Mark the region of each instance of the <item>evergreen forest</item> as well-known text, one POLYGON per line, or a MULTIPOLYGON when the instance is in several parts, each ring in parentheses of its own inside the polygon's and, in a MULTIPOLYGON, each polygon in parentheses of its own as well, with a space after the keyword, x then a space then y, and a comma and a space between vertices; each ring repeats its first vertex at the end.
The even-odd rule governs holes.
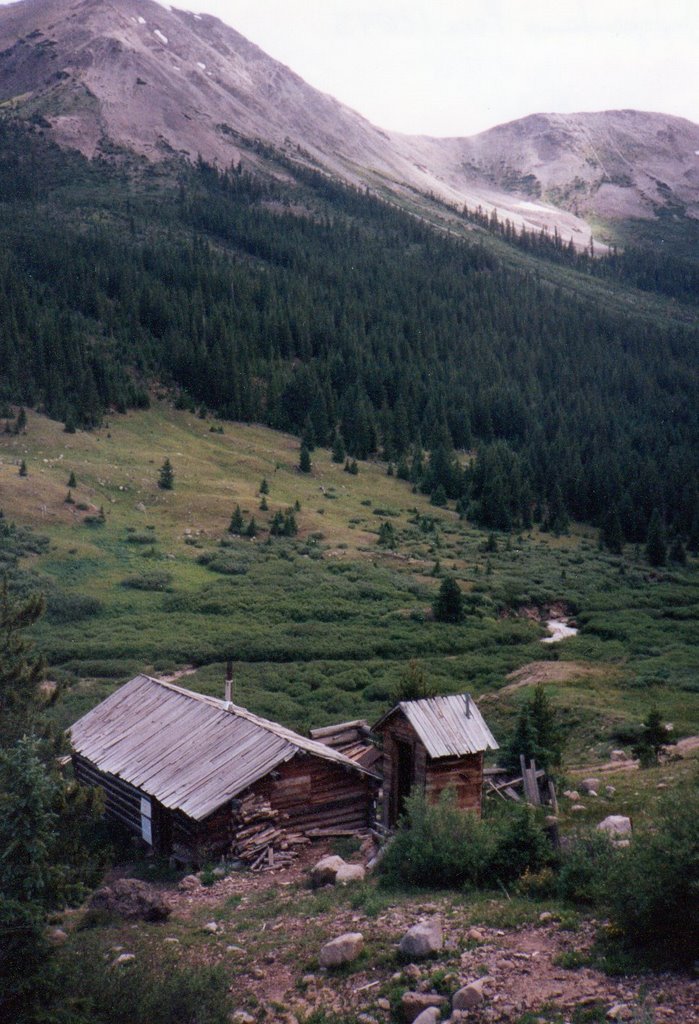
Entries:
POLYGON ((457 501, 457 510, 490 529, 528 528, 535 521, 558 533, 570 518, 599 526, 611 544, 646 542, 650 525, 695 550, 699 544, 699 331, 695 320, 697 267, 688 261, 635 250, 602 258, 575 253, 557 239, 535 238, 464 212, 462 233, 441 231, 388 203, 275 156, 276 175, 198 164, 153 167, 128 159, 90 161, 49 144, 39 130, 4 121, 0 128, 0 402, 27 405, 65 423, 67 431, 99 425, 106 412, 147 406, 153 385, 171 390, 177 405, 297 433, 308 447, 335 445, 356 460, 379 454, 437 503, 457 501))

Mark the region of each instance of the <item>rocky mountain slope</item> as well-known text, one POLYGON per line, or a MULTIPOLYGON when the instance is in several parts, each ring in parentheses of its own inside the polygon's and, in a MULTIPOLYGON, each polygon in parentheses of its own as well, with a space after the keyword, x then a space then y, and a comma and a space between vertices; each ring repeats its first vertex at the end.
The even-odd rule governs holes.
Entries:
POLYGON ((458 207, 479 205, 530 229, 554 228, 583 247, 590 241, 589 218, 699 215, 699 126, 677 118, 629 111, 580 115, 534 115, 465 140, 410 137, 380 130, 355 112, 317 90, 216 18, 163 7, 152 0, 24 0, 0 9, 0 106, 48 126, 56 140, 92 156, 124 146, 153 161, 178 153, 193 159, 199 154, 224 166, 237 160, 255 163, 260 142, 330 171, 346 181, 405 198, 432 194, 458 207))

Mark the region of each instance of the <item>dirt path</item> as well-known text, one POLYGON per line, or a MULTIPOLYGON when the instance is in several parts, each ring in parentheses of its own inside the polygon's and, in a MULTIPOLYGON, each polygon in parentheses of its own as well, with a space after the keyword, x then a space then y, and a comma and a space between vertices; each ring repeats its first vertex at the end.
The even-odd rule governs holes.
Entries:
POLYGON ((547 683, 564 682, 580 678, 598 675, 602 672, 601 667, 573 661, 534 661, 510 673, 507 677, 510 682, 496 692, 483 695, 479 701, 479 705, 493 703, 519 689, 524 687, 547 683))

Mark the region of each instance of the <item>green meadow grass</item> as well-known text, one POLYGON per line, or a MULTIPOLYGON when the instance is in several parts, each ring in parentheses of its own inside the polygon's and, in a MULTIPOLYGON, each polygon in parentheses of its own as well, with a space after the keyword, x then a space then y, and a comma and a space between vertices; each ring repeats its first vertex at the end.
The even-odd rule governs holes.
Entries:
MULTIPOLYGON (((599 550, 594 530, 577 527, 561 538, 538 532, 497 537, 497 551, 486 551, 486 535, 447 509, 436 509, 378 462, 361 463, 357 477, 332 462, 328 451, 315 450, 311 474, 298 472, 298 439, 260 427, 205 420, 156 400, 150 410, 114 417, 97 432, 65 434, 60 425, 30 412, 26 435, 0 435, 0 504, 6 516, 49 538, 47 549, 22 561, 47 596, 49 610, 34 634, 54 676, 67 684, 55 715, 65 726, 137 671, 164 673, 194 666, 184 685, 221 694, 225 661, 234 659, 236 701, 300 729, 362 715, 374 720, 383 712, 408 661, 415 657, 441 693, 469 690, 476 696, 498 693, 510 672, 534 660, 564 660, 595 669, 547 686, 568 738, 567 758, 600 757, 656 703, 680 735, 699 732, 699 577, 696 560, 685 569, 651 570, 631 547, 619 558, 599 550), (565 601, 581 625, 581 634, 559 645, 542 645, 540 624, 510 615, 514 608, 565 601), (458 627, 432 621, 431 604, 444 574, 453 574, 476 602, 476 612, 458 627), (296 506, 299 532, 295 538, 269 537, 267 528, 275 512, 296 506), (256 539, 233 537, 227 529, 236 504, 259 525, 256 539), (388 519, 396 530, 397 548, 392 552, 377 545, 380 524, 388 519), (176 471, 173 491, 158 489, 158 470, 167 456, 176 471), (260 482, 268 480, 267 511, 260 510, 260 482), (75 472, 74 504, 65 503, 70 473, 75 472), (20 460, 27 461, 28 477, 18 476, 20 460)), ((498 736, 507 732, 526 689, 487 702, 488 718, 498 736)))

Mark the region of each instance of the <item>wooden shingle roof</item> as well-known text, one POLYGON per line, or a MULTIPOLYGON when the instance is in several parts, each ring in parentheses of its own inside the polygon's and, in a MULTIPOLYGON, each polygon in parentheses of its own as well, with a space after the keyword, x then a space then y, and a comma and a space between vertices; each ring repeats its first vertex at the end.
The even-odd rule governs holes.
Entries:
POLYGON ((401 711, 407 718, 431 757, 435 758, 459 756, 498 749, 498 745, 469 693, 420 699, 400 702, 376 723, 373 730, 381 731, 392 716, 401 711))
POLYGON ((121 778, 159 801, 165 808, 181 811, 195 820, 201 820, 282 763, 302 751, 366 775, 372 774, 343 754, 226 701, 201 694, 139 674, 78 720, 69 731, 74 750, 105 772, 121 778))

